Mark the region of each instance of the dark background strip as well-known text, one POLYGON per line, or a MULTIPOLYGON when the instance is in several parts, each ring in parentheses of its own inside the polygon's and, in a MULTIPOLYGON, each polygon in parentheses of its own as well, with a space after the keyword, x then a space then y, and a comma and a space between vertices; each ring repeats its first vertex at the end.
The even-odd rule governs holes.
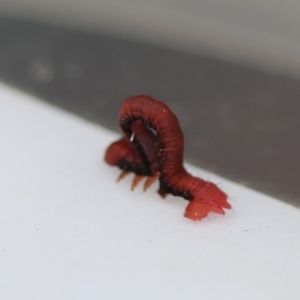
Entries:
POLYGON ((115 130, 119 130, 117 126, 117 111, 122 100, 130 95, 148 94, 169 104, 180 120, 186 139, 186 159, 198 166, 296 205, 300 206, 300 186, 298 182, 300 177, 300 121, 300 81, 221 61, 112 37, 5 18, 0 18, 0 80, 39 97, 44 100, 89 120, 115 130))

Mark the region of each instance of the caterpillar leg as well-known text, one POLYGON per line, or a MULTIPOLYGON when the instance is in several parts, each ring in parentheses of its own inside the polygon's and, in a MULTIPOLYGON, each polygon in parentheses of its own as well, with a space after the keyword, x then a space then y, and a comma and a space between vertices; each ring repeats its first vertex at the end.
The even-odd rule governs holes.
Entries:
POLYGON ((209 207, 206 203, 202 201, 192 200, 192 202, 191 200, 186 208, 186 210, 184 216, 194 221, 199 221, 207 216, 210 211, 209 207))
POLYGON ((118 182, 128 175, 130 174, 130 172, 122 171, 119 176, 118 175, 117 182, 118 182))
POLYGON ((131 190, 135 190, 134 189, 144 177, 145 176, 139 175, 135 175, 132 183, 131 190))
POLYGON ((144 186, 144 191, 146 191, 153 183, 155 181, 159 178, 160 174, 160 173, 157 172, 156 175, 147 177, 147 181, 146 179, 144 186))

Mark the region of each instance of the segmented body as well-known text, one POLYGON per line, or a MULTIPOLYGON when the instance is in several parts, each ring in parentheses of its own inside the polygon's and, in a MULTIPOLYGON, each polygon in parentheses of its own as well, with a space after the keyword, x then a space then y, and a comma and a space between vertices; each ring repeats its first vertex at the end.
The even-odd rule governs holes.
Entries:
POLYGON ((143 189, 147 189, 157 178, 159 181, 159 188, 158 192, 163 198, 169 193, 176 196, 180 196, 189 201, 185 214, 185 217, 195 220, 200 220, 205 217, 209 212, 213 212, 221 214, 225 213, 224 208, 228 209, 232 207, 227 201, 227 195, 223 192, 214 184, 193 176, 186 171, 183 165, 184 137, 177 118, 171 111, 167 105, 160 101, 154 99, 149 96, 141 95, 128 98, 123 103, 120 109, 118 120, 124 135, 122 139, 113 143, 107 150, 105 159, 108 164, 117 166, 124 171, 119 178, 121 178, 129 172, 136 173, 132 187, 133 189, 143 177, 148 177, 143 189))

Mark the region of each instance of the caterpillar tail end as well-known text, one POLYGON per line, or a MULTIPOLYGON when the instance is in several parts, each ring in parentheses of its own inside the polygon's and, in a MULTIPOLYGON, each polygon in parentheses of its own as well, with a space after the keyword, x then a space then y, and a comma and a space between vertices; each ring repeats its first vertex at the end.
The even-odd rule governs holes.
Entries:
POLYGON ((207 182, 198 192, 195 196, 197 196, 192 200, 191 200, 186 209, 184 216, 194 221, 199 221, 207 216, 211 212, 224 215, 225 213, 225 209, 231 209, 231 205, 227 202, 227 195, 222 191, 213 183, 207 182))

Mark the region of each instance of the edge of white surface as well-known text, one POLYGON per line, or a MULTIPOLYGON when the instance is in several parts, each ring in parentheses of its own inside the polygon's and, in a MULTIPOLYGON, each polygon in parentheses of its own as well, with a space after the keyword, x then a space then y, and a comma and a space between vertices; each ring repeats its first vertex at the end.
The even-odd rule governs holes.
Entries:
MULTIPOLYGON (((37 109, 49 110, 56 114, 60 115, 61 117, 69 119, 71 121, 79 122, 91 129, 96 130, 100 132, 106 136, 109 140, 113 141, 120 137, 121 133, 117 133, 111 130, 98 125, 84 119, 67 111, 61 109, 46 102, 40 100, 32 96, 6 84, 0 82, 0 90, 13 96, 16 105, 26 102, 31 105, 37 109)), ((292 205, 281 200, 263 193, 242 185, 220 176, 216 174, 197 167, 185 162, 187 169, 197 176, 205 178, 207 180, 214 180, 217 182, 222 182, 222 184, 229 184, 239 189, 240 188, 264 197, 269 200, 277 202, 281 205, 300 213, 300 209, 292 205)))
POLYGON ((300 291, 300 260, 297 250, 300 246, 300 210, 287 204, 192 166, 188 166, 192 173, 218 183, 231 196, 230 201, 234 209, 221 216, 213 214, 201 222, 193 222, 182 217, 187 202, 177 197, 169 197, 163 202, 155 192, 156 186, 143 194, 140 187, 131 193, 129 186, 132 178, 126 178, 116 185, 117 169, 104 165, 103 156, 106 146, 117 136, 109 131, 8 87, 0 84, 0 102, 2 109, 0 113, 0 138, 7 143, 0 148, 1 167, 0 172, 0 251, 0 290, 7 299, 16 299, 22 295, 22 299, 127 299, 188 299, 199 299, 199 294, 205 299, 297 299, 300 291))

